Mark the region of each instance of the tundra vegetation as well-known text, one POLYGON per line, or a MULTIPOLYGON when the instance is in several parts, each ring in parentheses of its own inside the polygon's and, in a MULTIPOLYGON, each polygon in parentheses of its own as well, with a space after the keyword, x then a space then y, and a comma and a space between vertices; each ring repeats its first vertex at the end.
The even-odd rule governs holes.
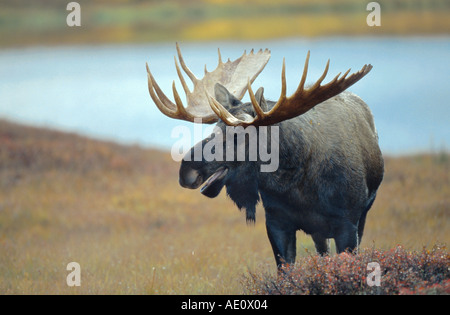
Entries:
POLYGON ((377 0, 381 7, 381 27, 368 27, 365 21, 369 12, 366 7, 370 1, 350 0, 283 0, 279 1, 265 0, 170 0, 159 0, 145 1, 135 0, 95 1, 79 0, 81 11, 81 27, 68 27, 66 23, 68 1, 56 0, 37 1, 17 0, 3 0, 0 4, 0 47, 13 46, 95 43, 111 43, 168 41, 215 40, 249 40, 288 37, 305 37, 345 35, 355 36, 394 35, 400 36, 411 35, 447 35, 450 31, 450 21, 448 17, 450 6, 448 0, 377 0))
POLYGON ((295 293, 311 293, 362 292, 352 286, 368 275, 353 273, 373 257, 386 275, 381 281, 381 292, 396 294, 423 293, 448 293, 448 253, 450 209, 450 155, 445 151, 399 157, 385 157, 385 174, 377 199, 369 213, 359 256, 336 255, 334 249, 329 257, 316 257, 313 240, 302 232, 297 232, 297 263, 294 267, 307 272, 305 278, 292 274, 292 282, 277 283, 272 253, 266 234, 262 207, 257 205, 255 226, 246 226, 243 216, 223 192, 213 201, 193 191, 180 188, 177 180, 179 163, 173 161, 169 153, 99 141, 54 131, 21 126, 0 120, 0 294, 188 294, 295 293), (81 265, 81 287, 67 287, 67 264, 74 261, 81 265), (297 288, 301 281, 314 281, 325 285, 297 288), (328 287, 341 283, 342 291, 328 287))

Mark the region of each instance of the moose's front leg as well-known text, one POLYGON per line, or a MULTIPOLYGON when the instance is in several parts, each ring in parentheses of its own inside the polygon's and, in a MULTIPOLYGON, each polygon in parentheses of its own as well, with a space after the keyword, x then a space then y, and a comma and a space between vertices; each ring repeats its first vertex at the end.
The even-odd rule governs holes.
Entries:
POLYGON ((270 241, 273 251, 278 269, 280 270, 284 264, 292 264, 295 262, 296 254, 296 230, 292 227, 290 223, 283 220, 279 220, 279 218, 274 218, 266 208, 266 226, 268 237, 270 241))

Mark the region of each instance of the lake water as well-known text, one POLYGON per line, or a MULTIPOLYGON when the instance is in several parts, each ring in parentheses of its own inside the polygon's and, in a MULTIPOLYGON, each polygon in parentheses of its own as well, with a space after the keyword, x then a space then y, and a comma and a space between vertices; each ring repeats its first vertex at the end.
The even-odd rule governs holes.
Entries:
MULTIPOLYGON (((96 138, 156 148, 169 149, 177 139, 171 138, 172 129, 181 124, 194 130, 192 124, 170 119, 160 113, 150 98, 148 93, 145 63, 149 62, 153 74, 167 95, 172 99, 171 84, 176 79, 178 91, 183 92, 174 67, 175 44, 159 44, 55 47, 42 47, 22 49, 9 49, 0 51, 0 118, 7 119, 36 126, 43 126, 74 132, 96 138)), ((311 51, 308 82, 312 83, 320 76, 329 57, 332 61, 326 81, 349 68, 357 72, 365 63, 371 63, 374 67, 371 73, 349 89, 363 98, 372 110, 379 134, 381 149, 388 154, 400 154, 424 151, 448 149, 450 145, 450 85, 450 37, 430 38, 342 38, 298 39, 244 42, 180 43, 186 63, 198 77, 202 76, 205 63, 210 71, 217 66, 217 47, 221 48, 223 58, 237 59, 245 50, 268 48, 272 51, 271 60, 253 85, 255 90, 260 86, 265 86, 265 98, 275 100, 279 97, 282 59, 286 56, 288 93, 292 93, 299 83, 307 51, 311 51)))

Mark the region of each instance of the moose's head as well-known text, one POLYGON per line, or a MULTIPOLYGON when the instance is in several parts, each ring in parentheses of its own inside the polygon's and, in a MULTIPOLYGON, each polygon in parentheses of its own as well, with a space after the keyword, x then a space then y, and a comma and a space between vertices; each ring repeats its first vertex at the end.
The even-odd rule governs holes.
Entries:
POLYGON ((217 123, 213 133, 195 146, 186 154, 181 163, 179 182, 185 188, 196 189, 203 185, 201 193, 214 199, 226 185, 227 193, 240 209, 246 208, 247 221, 255 221, 255 206, 259 200, 258 183, 261 172, 273 172, 277 170, 279 161, 278 127, 280 123, 303 114, 318 104, 340 93, 359 80, 371 70, 372 65, 366 65, 358 72, 347 77, 349 70, 340 78, 340 73, 326 85, 321 84, 328 72, 329 60, 321 77, 311 86, 305 87, 309 58, 309 51, 306 58, 304 69, 298 88, 290 97, 286 97, 286 87, 285 64, 283 59, 281 95, 277 102, 266 101, 263 95, 264 89, 260 88, 254 94, 251 85, 270 59, 270 50, 246 53, 234 61, 222 62, 220 51, 218 65, 212 73, 206 70, 203 78, 199 79, 187 68, 177 43, 178 58, 182 68, 195 86, 192 92, 187 85, 176 58, 175 66, 187 99, 187 108, 183 104, 174 83, 172 87, 175 104, 168 99, 156 82, 147 64, 149 94, 160 111, 169 117, 197 123, 217 123), (241 100, 248 90, 250 102, 242 104, 241 100))

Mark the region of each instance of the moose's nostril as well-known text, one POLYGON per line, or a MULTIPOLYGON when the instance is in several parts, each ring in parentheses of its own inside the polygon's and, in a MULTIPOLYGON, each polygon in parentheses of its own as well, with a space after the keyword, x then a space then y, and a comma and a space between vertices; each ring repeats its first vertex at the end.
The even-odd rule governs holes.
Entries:
POLYGON ((188 169, 188 170, 180 172, 179 182, 182 187, 195 189, 196 188, 201 184, 201 180, 198 179, 201 177, 197 171, 192 169, 188 169))

